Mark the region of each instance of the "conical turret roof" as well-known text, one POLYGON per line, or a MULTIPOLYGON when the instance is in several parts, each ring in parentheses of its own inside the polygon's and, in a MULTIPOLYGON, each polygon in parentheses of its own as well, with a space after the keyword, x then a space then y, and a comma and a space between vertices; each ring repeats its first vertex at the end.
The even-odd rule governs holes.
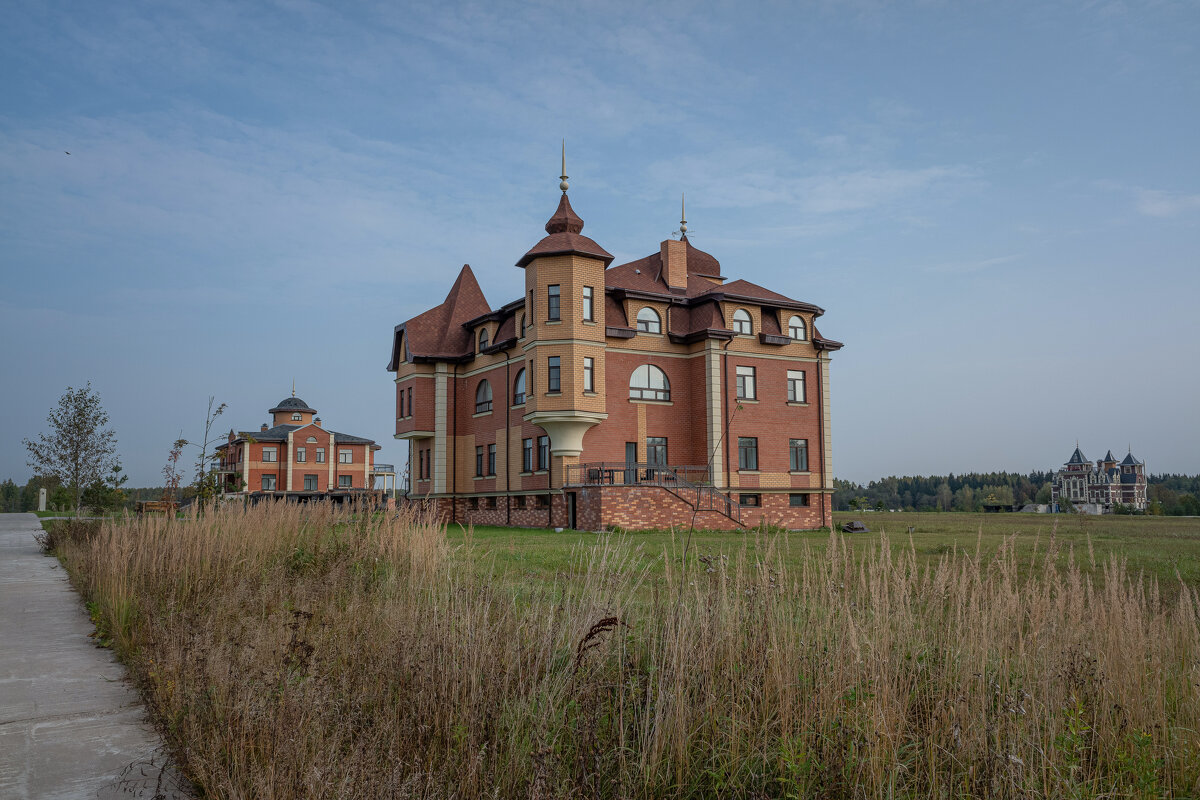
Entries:
POLYGON ((579 255, 601 259, 606 267, 615 258, 591 239, 581 234, 584 224, 583 220, 575 213, 564 190, 556 210, 544 226, 548 235, 527 252, 517 263, 517 267, 525 267, 536 258, 554 255, 579 255))
POLYGON ((1074 451, 1067 464, 1086 464, 1090 463, 1082 453, 1078 446, 1077 446, 1074 451))

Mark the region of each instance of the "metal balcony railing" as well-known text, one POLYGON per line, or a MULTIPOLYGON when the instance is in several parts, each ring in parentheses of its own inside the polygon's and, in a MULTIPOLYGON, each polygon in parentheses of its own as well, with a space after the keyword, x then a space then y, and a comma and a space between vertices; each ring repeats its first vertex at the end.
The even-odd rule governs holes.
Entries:
POLYGON ((395 466, 392 464, 384 464, 376 463, 373 467, 372 472, 375 474, 395 474, 395 466))

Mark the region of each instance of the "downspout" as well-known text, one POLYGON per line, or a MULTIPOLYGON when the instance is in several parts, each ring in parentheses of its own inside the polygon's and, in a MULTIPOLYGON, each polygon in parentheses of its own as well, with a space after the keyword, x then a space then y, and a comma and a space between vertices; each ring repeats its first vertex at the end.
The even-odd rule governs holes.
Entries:
MULTIPOLYGON (((731 489, 731 480, 729 446, 729 426, 732 414, 727 415, 723 414, 722 424, 725 428, 722 432, 724 444, 724 460, 725 464, 726 492, 731 489)), ((728 348, 733 340, 732 336, 726 342, 723 348, 722 381, 722 389, 725 406, 729 404, 728 390, 728 348)), ((724 405, 722 411, 724 412, 724 405)))
MULTIPOLYGON (((819 451, 822 464, 821 475, 821 502, 822 522, 824 526, 827 508, 827 494, 824 480, 826 476, 827 465, 825 461, 823 416, 823 395, 822 364, 821 351, 818 350, 817 372, 818 418, 819 451)), ((829 524, 832 530, 832 519, 829 524)))
POLYGON ((512 391, 510 372, 511 357, 506 353, 506 378, 504 391, 506 398, 506 417, 503 429, 506 440, 505 454, 506 516, 506 525, 511 527, 511 507, 512 503, 511 490, 511 454, 509 450, 511 439, 509 428, 511 423, 512 391))
POLYGON ((452 475, 451 510, 451 523, 456 522, 457 476, 457 422, 458 418, 457 405, 458 382, 457 377, 458 363, 455 362, 453 377, 454 384, 453 395, 453 415, 451 449, 452 475))

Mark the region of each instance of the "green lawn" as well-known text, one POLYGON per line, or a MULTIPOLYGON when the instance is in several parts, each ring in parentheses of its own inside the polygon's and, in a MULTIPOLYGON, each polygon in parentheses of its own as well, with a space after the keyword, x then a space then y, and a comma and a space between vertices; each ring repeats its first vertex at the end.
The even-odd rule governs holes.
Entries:
MULTIPOLYGON (((1190 585, 1200 586, 1200 518, 1011 514, 922 513, 846 513, 835 513, 836 525, 859 518, 872 530, 867 534, 842 534, 846 542, 857 550, 877 546, 885 533, 892 548, 915 548, 920 560, 931 563, 954 549, 975 553, 977 546, 985 557, 995 553, 1006 538, 1015 537, 1018 556, 1027 566, 1036 549, 1039 561, 1049 549, 1052 536, 1060 550, 1060 560, 1064 565, 1073 547, 1075 560, 1090 572, 1093 555, 1099 566, 1113 555, 1126 559, 1131 575, 1141 571, 1158 578, 1166 594, 1172 594, 1177 575, 1190 585)), ((474 562, 507 584, 540 584, 571 573, 579 563, 572 553, 616 534, 477 526, 471 533, 470 548, 474 562)), ((830 534, 821 532, 796 532, 771 534, 705 531, 693 534, 688 558, 730 555, 745 547, 750 554, 763 553, 767 547, 778 548, 786 562, 799 563, 806 549, 817 554, 826 548, 830 534)), ((664 559, 681 560, 688 538, 685 530, 625 533, 623 540, 641 549, 641 562, 653 574, 663 571, 664 559)), ((466 544, 466 532, 460 525, 449 526, 449 538, 455 546, 466 544)))

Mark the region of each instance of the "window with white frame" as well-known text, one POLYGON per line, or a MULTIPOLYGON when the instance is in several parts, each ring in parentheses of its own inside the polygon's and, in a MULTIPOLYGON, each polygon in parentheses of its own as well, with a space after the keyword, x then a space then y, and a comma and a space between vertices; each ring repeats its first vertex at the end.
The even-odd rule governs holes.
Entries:
POLYGON ((303 486, 305 491, 318 491, 318 475, 314 474, 305 474, 303 480, 303 486))
POLYGON ((787 376, 788 402, 802 403, 806 402, 806 394, 805 371, 800 371, 788 370, 787 376))
POLYGON ((480 381, 477 387, 475 413, 481 413, 492 411, 493 399, 492 392, 489 381, 485 380, 480 381))
POLYGON ((583 314, 582 319, 586 321, 595 321, 594 308, 594 291, 592 286, 584 286, 582 291, 583 309, 583 314))
POLYGON ((653 309, 649 307, 644 307, 637 313, 636 324, 638 332, 655 333, 661 333, 661 320, 659 314, 653 309))
POLYGON ((296 447, 296 460, 298 463, 302 463, 306 462, 306 447, 296 447))
POLYGON ((636 399, 666 401, 670 400, 670 384, 665 372, 657 366, 647 364, 635 368, 630 378, 630 398, 636 399))
POLYGON ((350 449, 339 449, 338 456, 339 463, 346 464, 353 463, 353 459, 352 457, 353 451, 350 449))
POLYGON ((736 334, 750 335, 752 332, 752 318, 747 310, 739 308, 733 313, 733 329, 736 334))
POLYGON ((276 488, 276 475, 263 475, 261 485, 263 491, 274 491, 276 488))
POLYGON ((262 462, 277 462, 277 447, 263 447, 262 452, 262 462))
POLYGON ((338 484, 339 488, 353 488, 353 476, 349 475, 338 475, 338 484))
POLYGON ((749 366, 736 366, 736 398, 743 399, 751 400, 756 399, 756 368, 749 366))
POLYGON ((806 326, 803 318, 797 315, 790 316, 788 324, 788 334, 791 339, 797 341, 803 341, 807 338, 806 333, 806 326))
POLYGON ((595 392, 594 373, 594 358, 590 357, 585 357, 583 371, 583 391, 588 392, 595 392))
POLYGON ((299 413, 293 413, 292 416, 292 420, 295 421, 302 421, 302 415, 299 413))
POLYGON ((316 463, 325 463, 325 448, 316 448, 316 455, 315 459, 316 463))

